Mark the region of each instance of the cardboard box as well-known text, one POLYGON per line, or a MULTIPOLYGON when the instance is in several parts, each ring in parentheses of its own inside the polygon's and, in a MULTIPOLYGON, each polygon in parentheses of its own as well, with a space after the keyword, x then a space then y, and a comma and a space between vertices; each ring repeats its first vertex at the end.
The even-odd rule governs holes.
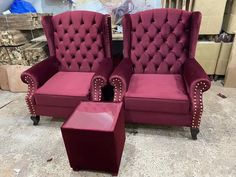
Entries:
POLYGON ((231 50, 231 52, 229 62, 226 70, 225 79, 224 86, 227 87, 232 87, 236 88, 236 41, 235 39, 231 50))
POLYGON ((221 47, 218 60, 217 63, 215 73, 217 75, 225 75, 226 70, 230 56, 230 54, 232 46, 233 43, 221 43, 221 47))
POLYGON ((7 73, 9 86, 9 90, 12 92, 27 92, 28 89, 27 84, 26 84, 22 82, 20 77, 22 72, 28 69, 29 67, 30 66, 15 65, 11 65, 7 67, 7 73))
POLYGON ((215 72, 215 70, 219 54, 221 46, 221 43, 217 43, 212 41, 198 41, 196 51, 196 59, 203 68, 208 75, 213 75, 215 72))
POLYGON ((232 33, 231 34, 236 30, 236 0, 228 0, 226 6, 224 18, 223 25, 222 29, 228 33, 232 33))
POLYGON ((200 11, 202 14, 202 20, 200 30, 200 34, 219 34, 221 30, 224 14, 226 3, 227 0, 195 0, 193 6, 193 11, 200 11))
POLYGON ((3 90, 9 90, 8 78, 7 73, 7 67, 9 67, 9 65, 0 65, 0 88, 3 90))
POLYGON ((223 29, 225 31, 228 33, 233 34, 236 29, 236 14, 225 14, 224 18, 223 29))

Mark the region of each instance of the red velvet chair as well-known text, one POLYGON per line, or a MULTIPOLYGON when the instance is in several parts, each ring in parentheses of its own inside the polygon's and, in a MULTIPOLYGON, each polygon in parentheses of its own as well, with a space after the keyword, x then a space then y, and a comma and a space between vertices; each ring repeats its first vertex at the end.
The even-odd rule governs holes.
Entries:
POLYGON ((201 20, 201 16, 200 12, 190 12, 174 9, 157 9, 140 12, 130 15, 125 15, 122 22, 123 26, 124 40, 124 58, 110 77, 110 82, 114 89, 114 101, 120 101, 124 98, 126 122, 182 126, 186 126, 191 127, 191 134, 193 139, 197 139, 203 109, 202 96, 203 92, 209 89, 211 83, 203 69, 194 58, 199 29, 201 20))
POLYGON ((112 71, 111 50, 111 27, 110 16, 94 12, 84 11, 75 11, 71 12, 67 12, 50 17, 50 16, 43 17, 42 22, 45 34, 47 38, 50 53, 50 57, 32 67, 23 73, 21 77, 22 81, 28 84, 28 93, 26 97, 26 101, 29 108, 34 125, 37 125, 39 121, 39 115, 62 117, 69 117, 73 111, 80 102, 89 100, 98 101, 102 100, 101 90, 106 84, 112 71))

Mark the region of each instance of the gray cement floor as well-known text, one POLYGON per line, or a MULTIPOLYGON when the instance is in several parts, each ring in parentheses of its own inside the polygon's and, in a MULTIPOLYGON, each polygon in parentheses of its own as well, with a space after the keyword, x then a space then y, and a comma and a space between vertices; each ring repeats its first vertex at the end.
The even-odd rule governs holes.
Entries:
MULTIPOLYGON (((166 176, 183 177, 236 177, 236 116, 235 112, 236 104, 236 89, 223 88, 220 83, 214 83, 211 90, 204 94, 204 103, 205 107, 201 125, 201 131, 196 142, 191 140, 189 128, 176 127, 144 126, 137 126, 131 125, 127 126, 125 147, 121 163, 119 174, 120 177, 162 177, 166 176), (222 93, 227 96, 226 100, 216 95, 222 93)), ((0 109, 0 176, 3 177, 102 177, 110 176, 110 174, 84 171, 78 172, 73 172, 69 166, 66 153, 61 135, 60 128, 62 124, 62 120, 57 120, 47 117, 41 118, 40 125, 36 127, 32 125, 24 99, 25 94, 21 93, 15 94, 4 91, 0 91, 0 107, 13 100, 10 104, 0 109), (49 163, 46 161, 52 159, 49 163)))

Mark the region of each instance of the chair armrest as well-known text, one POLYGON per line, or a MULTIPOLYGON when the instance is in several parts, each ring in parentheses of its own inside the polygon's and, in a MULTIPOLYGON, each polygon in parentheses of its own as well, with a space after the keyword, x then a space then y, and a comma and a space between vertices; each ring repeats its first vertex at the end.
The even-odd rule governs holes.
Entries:
POLYGON ((30 80, 31 81, 32 81, 35 87, 38 88, 41 86, 51 77, 57 72, 58 72, 58 64, 55 58, 56 57, 50 57, 46 59, 28 69, 29 70, 24 71, 21 75, 21 79, 24 83, 28 84, 30 80))
POLYGON ((41 86, 51 77, 58 71, 58 64, 55 58, 56 57, 50 57, 46 59, 28 69, 21 74, 21 80, 28 85, 28 92, 25 99, 31 115, 36 115, 35 106, 34 96, 33 96, 36 90, 41 86))
POLYGON ((107 82, 112 72, 113 68, 112 60, 110 58, 108 59, 104 59, 100 64, 92 79, 91 86, 91 97, 92 101, 101 101, 102 95, 102 88, 107 85, 107 82))
POLYGON ((200 125, 201 117, 203 109, 202 96, 203 92, 207 91, 210 88, 211 84, 211 83, 207 75, 203 69, 198 62, 194 59, 189 59, 184 63, 183 70, 183 76, 190 99, 191 99, 192 111, 193 118, 192 119, 192 128, 198 128, 200 125))
POLYGON ((199 63, 194 59, 189 59, 184 63, 183 70, 183 75, 186 85, 188 93, 192 96, 194 93, 194 91, 196 88, 202 90, 202 92, 206 91, 210 88, 211 84, 211 83, 207 75, 199 63))
POLYGON ((111 85, 114 87, 114 97, 113 101, 115 102, 119 102, 122 101, 124 95, 128 89, 129 84, 130 80, 131 77, 133 73, 132 64, 131 60, 127 58, 123 59, 116 69, 114 71, 111 76, 109 80, 111 85))

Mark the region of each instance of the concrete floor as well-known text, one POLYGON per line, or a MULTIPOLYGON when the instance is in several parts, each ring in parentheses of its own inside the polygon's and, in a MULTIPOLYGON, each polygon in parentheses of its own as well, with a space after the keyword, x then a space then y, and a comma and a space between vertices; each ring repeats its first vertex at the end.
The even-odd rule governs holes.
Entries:
MULTIPOLYGON (((204 101, 205 109, 202 120, 200 133, 197 141, 191 140, 189 128, 176 127, 138 126, 131 125, 127 126, 126 135, 127 136, 119 173, 119 177, 168 177, 172 176, 179 177, 236 177, 236 117, 235 113, 236 107, 236 89, 223 88, 220 83, 214 83, 211 90, 204 94, 204 101), (218 92, 227 95, 226 99, 217 96, 218 92)), ((14 176, 23 177, 104 177, 111 175, 104 173, 91 172, 85 171, 77 172, 73 172, 69 166, 66 153, 61 135, 60 128, 62 121, 46 117, 42 118, 39 126, 33 127, 24 100, 25 94, 20 93, 16 94, 4 91, 0 91, 0 107, 11 101, 11 103, 0 109, 0 177, 10 177, 14 176), (46 161, 52 159, 50 162, 46 161)))

